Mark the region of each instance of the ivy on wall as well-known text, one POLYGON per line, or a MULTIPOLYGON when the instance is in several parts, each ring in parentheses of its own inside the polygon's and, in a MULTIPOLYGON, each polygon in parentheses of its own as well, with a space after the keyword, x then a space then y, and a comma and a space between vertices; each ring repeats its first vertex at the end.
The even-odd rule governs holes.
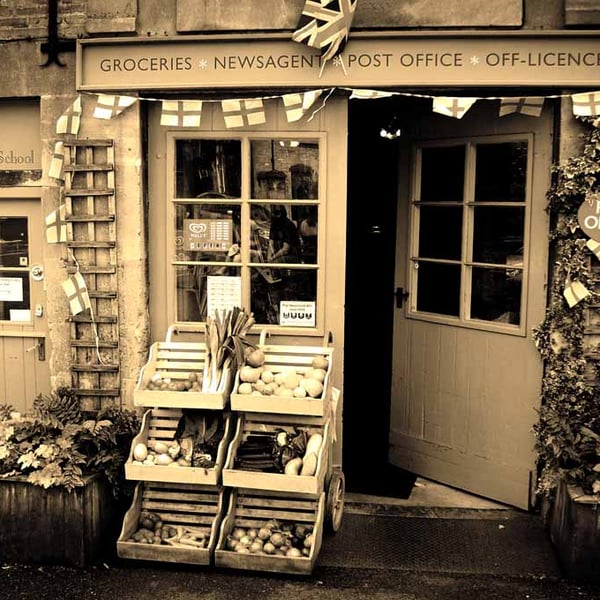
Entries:
POLYGON ((585 493, 600 493, 600 379, 597 367, 588 357, 594 348, 590 346, 590 336, 585 336, 589 314, 595 310, 600 314, 600 296, 595 290, 600 280, 600 267, 596 273, 593 265, 598 263, 586 245, 589 239, 578 225, 577 212, 582 203, 600 193, 600 120, 586 117, 579 117, 587 125, 584 144, 581 154, 553 167, 553 183, 547 195, 552 224, 550 236, 551 249, 554 259, 550 295, 544 321, 533 332, 535 343, 545 363, 545 369, 542 384, 542 404, 538 421, 534 428, 540 472, 538 482, 539 494, 551 496, 561 479, 582 487, 585 493), (570 308, 563 294, 570 281, 580 281, 591 294, 570 308))

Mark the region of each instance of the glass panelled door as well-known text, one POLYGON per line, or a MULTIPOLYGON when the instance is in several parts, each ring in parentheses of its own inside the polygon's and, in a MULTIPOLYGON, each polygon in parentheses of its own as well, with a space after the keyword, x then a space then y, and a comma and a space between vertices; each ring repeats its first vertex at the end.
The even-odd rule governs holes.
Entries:
POLYGON ((41 253, 43 240, 40 202, 36 199, 0 199, 0 404, 8 404, 16 410, 25 410, 31 406, 37 394, 49 391, 49 375, 46 357, 46 333, 44 272, 41 253))
POLYGON ((543 319, 546 295, 548 228, 545 196, 550 180, 552 122, 550 109, 539 119, 520 118, 500 119, 491 104, 478 103, 464 120, 444 120, 434 116, 422 117, 422 138, 406 145, 408 181, 400 181, 395 286, 409 291, 408 302, 395 309, 389 448, 389 462, 413 473, 522 508, 529 507, 532 476, 535 471, 533 428, 540 400, 542 364, 530 332, 543 319))

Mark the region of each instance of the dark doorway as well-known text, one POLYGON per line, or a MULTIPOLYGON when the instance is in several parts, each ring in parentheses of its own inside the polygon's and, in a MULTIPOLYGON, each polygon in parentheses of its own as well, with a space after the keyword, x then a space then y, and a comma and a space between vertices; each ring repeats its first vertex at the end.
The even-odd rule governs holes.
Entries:
POLYGON ((348 176, 348 214, 346 282, 344 390, 343 463, 349 492, 404 498, 409 496, 416 476, 387 464, 388 447, 393 326, 394 296, 394 273, 399 140, 382 136, 382 128, 395 129, 394 118, 400 111, 398 98, 349 101, 348 176))

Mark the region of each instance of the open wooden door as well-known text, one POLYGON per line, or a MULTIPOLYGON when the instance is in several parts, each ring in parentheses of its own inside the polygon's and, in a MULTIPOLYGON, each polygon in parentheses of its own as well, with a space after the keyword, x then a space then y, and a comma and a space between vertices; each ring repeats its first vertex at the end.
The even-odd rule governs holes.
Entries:
POLYGON ((431 479, 521 508, 528 508, 535 469, 533 428, 540 400, 542 363, 532 340, 531 330, 543 320, 546 297, 548 230, 545 195, 550 183, 552 107, 547 106, 540 118, 517 115, 498 117, 498 102, 477 102, 460 121, 425 111, 416 117, 411 140, 403 143, 398 214, 396 266, 397 305, 394 318, 394 330, 389 460, 392 464, 431 479))

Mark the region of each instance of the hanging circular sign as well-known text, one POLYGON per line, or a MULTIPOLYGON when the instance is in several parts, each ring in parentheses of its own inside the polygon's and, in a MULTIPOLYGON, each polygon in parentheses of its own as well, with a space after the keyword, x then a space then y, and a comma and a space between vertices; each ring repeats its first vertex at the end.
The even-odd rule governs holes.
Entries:
POLYGON ((579 225, 586 235, 588 235, 592 240, 600 242, 600 194, 595 193, 587 195, 585 200, 583 201, 578 210, 578 221, 579 225))

